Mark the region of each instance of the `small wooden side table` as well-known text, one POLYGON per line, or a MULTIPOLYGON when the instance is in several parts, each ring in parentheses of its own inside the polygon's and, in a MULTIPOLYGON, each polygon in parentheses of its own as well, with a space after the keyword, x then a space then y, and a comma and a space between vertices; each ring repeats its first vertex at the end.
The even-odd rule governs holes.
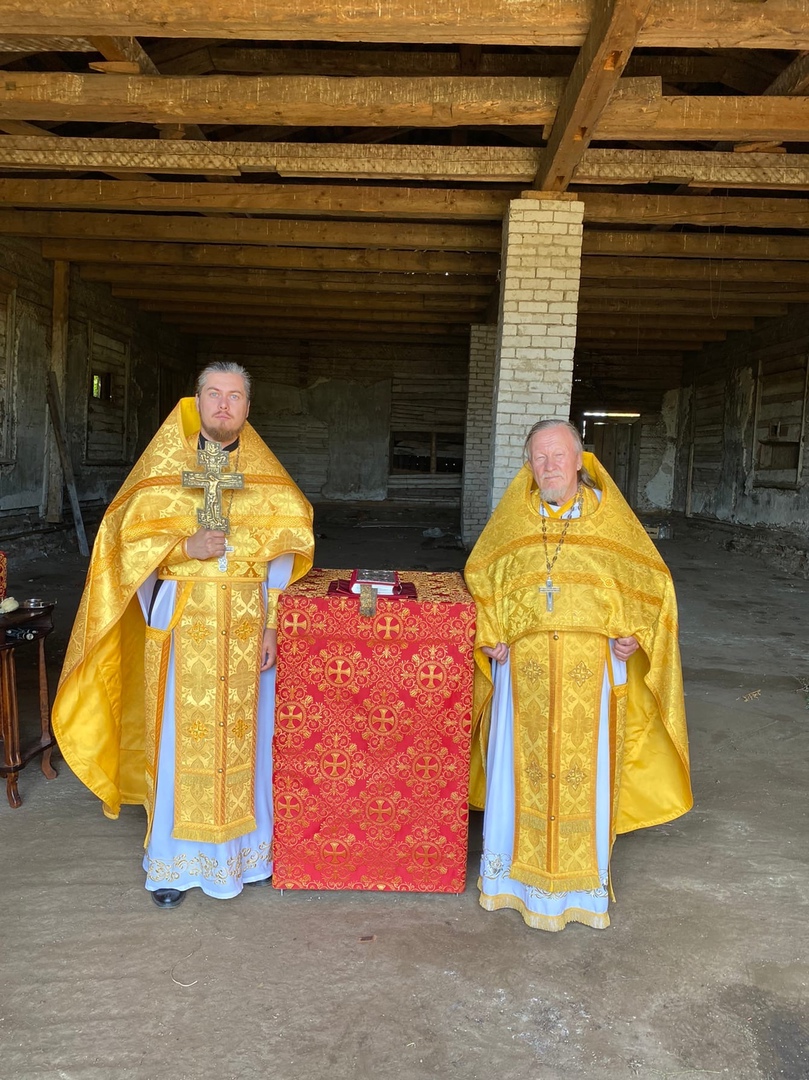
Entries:
POLYGON ((50 707, 44 645, 46 636, 53 630, 53 603, 37 607, 21 606, 18 610, 0 617, 0 735, 3 745, 3 759, 0 765, 0 776, 5 776, 8 802, 14 810, 23 804, 17 785, 19 771, 33 758, 42 753, 41 768, 46 778, 54 779, 58 774, 51 764, 51 755, 55 742, 50 723, 50 707), (15 654, 15 649, 36 641, 38 649, 39 700, 40 712, 40 739, 21 753, 20 743, 15 654))

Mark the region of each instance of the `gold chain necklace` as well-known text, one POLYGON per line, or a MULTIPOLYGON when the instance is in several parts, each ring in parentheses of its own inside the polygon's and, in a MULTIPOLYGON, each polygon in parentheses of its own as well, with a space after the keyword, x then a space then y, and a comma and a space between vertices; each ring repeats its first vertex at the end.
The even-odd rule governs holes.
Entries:
POLYGON ((580 516, 584 495, 582 483, 579 482, 574 503, 570 510, 566 519, 552 559, 549 557, 548 548, 546 516, 542 511, 543 500, 540 493, 540 513, 542 534, 547 576, 545 585, 538 587, 538 592, 546 597, 546 608, 547 612, 553 612, 553 597, 560 592, 559 586, 554 586, 552 580, 552 571, 556 562, 574 516, 580 516))

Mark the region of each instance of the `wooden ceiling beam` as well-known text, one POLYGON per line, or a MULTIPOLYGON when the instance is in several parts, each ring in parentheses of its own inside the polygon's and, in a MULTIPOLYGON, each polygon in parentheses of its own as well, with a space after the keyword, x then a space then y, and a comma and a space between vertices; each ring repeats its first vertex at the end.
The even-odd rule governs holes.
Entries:
POLYGON ((653 282, 679 281, 709 282, 719 296, 725 282, 737 282, 771 284, 775 282, 795 283, 805 287, 809 278, 809 268, 806 263, 774 260, 769 262, 758 262, 753 260, 652 258, 634 257, 616 257, 606 260, 600 256, 585 256, 581 262, 581 279, 592 278, 602 279, 607 272, 615 285, 621 280, 638 280, 644 287, 653 282))
POLYGON ((154 265, 232 267, 339 272, 402 273, 496 275, 500 266, 499 255, 479 253, 471 254, 458 252, 363 250, 288 247, 266 248, 241 245, 216 245, 113 241, 44 241, 42 245, 43 257, 50 259, 66 259, 73 262, 112 263, 120 265, 154 265))
POLYGON ((89 239, 162 241, 176 243, 200 243, 281 246, 339 247, 365 249, 477 252, 500 252, 501 230, 496 226, 435 223, 405 223, 290 220, 282 219, 175 216, 44 211, 18 212, 0 209, 0 234, 54 238, 83 237, 89 239))
POLYGON ((561 191, 566 190, 573 174, 592 138, 599 120, 620 80, 650 6, 652 0, 606 0, 595 7, 587 35, 574 64, 573 70, 565 85, 554 120, 547 135, 547 145, 540 153, 539 165, 534 184, 534 188, 561 191))
MULTIPOLYGON (((16 72, 0 82, 0 114, 10 119, 78 122, 172 124, 269 124, 319 126, 438 128, 483 125, 542 125, 554 122, 565 80, 466 76, 442 78, 336 78, 316 76, 215 76, 89 75, 61 72, 16 72)), ((600 114, 592 134, 596 139, 621 141, 780 140, 802 141, 809 126, 809 99, 802 97, 695 96, 661 97, 659 79, 623 79, 600 114)))
POLYGON ((310 217, 375 217, 400 221, 451 218, 499 222, 516 191, 367 186, 223 183, 133 182, 66 179, 0 179, 0 205, 24 208, 167 211, 196 212, 209 211, 253 213, 310 217))
POLYGON ((254 306, 242 304, 211 304, 140 300, 139 305, 143 311, 161 312, 171 319, 191 316, 212 319, 221 316, 244 318, 258 322, 270 322, 274 319, 298 320, 304 325, 321 321, 325 325, 334 323, 351 322, 381 323, 386 326, 403 324, 416 325, 422 328, 430 326, 467 325, 475 321, 474 317, 468 312, 440 313, 419 311, 407 312, 392 310, 387 311, 371 309, 359 311, 328 308, 314 316, 311 304, 307 306, 259 310, 254 306))
POLYGON ((474 295, 488 297, 496 284, 493 276, 438 274, 354 273, 350 272, 334 273, 301 270, 297 271, 246 269, 227 267, 192 267, 96 264, 80 264, 80 273, 83 279, 117 286, 161 285, 179 287, 202 287, 215 289, 314 290, 321 292, 352 293, 374 292, 383 295, 474 295))
MULTIPOLYGON (((246 0, 197 0, 179 5, 171 0, 140 0, 134 9, 128 0, 106 0, 103 6, 80 0, 61 0, 60 4, 34 7, 26 0, 1 0, 0 15, 4 35, 85 36, 93 33, 126 36, 236 39, 281 41, 314 40, 448 44, 582 46, 590 23, 593 4, 588 0, 562 0, 550 6, 543 0, 468 0, 462 5, 444 0, 416 0, 404 6, 397 0, 380 0, 376 4, 347 8, 336 0, 279 0, 259 8, 246 0)), ((793 0, 771 0, 768 4, 741 5, 730 0, 701 0, 698 5, 672 3, 668 0, 655 0, 637 44, 645 48, 809 49, 809 24, 804 3, 793 0)))
MULTIPOLYGON (((134 172, 206 175, 228 177, 252 173, 272 174, 292 178, 340 178, 434 182, 513 184, 529 184, 536 174, 539 150, 531 148, 406 145, 379 145, 319 143, 166 141, 143 139, 60 137, 44 134, 37 137, 9 135, 0 139, 0 169, 20 170, 134 172)), ((573 184, 633 184, 654 183, 713 187, 767 188, 801 190, 809 189, 809 155, 739 154, 701 151, 589 148, 576 171, 573 184)))
POLYGON ((588 149, 574 175, 573 183, 578 185, 599 184, 633 184, 652 183, 693 187, 724 188, 741 188, 765 190, 804 190, 809 188, 809 155, 792 155, 756 153, 738 154, 728 152, 681 150, 628 150, 598 147, 588 149))
POLYGON ((577 321, 577 334, 607 328, 626 331, 630 335, 637 335, 641 337, 653 330, 670 330, 676 337, 682 330, 702 333, 704 331, 716 332, 737 330, 751 330, 755 328, 755 321, 748 312, 747 316, 730 317, 692 314, 688 311, 682 311, 678 314, 631 314, 597 313, 580 314, 577 321))
POLYGON ((777 317, 789 314, 787 304, 761 302, 757 303, 746 300, 738 301, 733 297, 712 298, 705 296, 701 299, 690 296, 686 308, 681 299, 616 298, 612 297, 590 298, 587 292, 580 294, 578 305, 579 318, 589 314, 608 315, 615 314, 636 315, 642 318, 651 315, 697 316, 710 318, 736 316, 777 317))
MULTIPOLYGON (((0 79, 0 114, 11 119, 110 123, 335 126, 362 127, 450 127, 476 125, 543 125, 553 121, 564 87, 564 79, 464 76, 437 78, 341 78, 318 76, 170 76, 111 74, 100 80, 97 75, 65 72, 14 72, 14 78, 0 79)), ((624 79, 604 111, 599 128, 608 138, 633 138, 648 127, 647 112, 657 117, 664 104, 660 97, 660 79, 624 79)), ((759 105, 753 112, 759 122, 773 128, 773 112, 759 105)), ((787 131, 795 113, 801 115, 799 100, 783 99, 793 103, 782 120, 787 131)), ((712 123, 718 114, 715 109, 709 113, 712 123)), ((769 105, 782 99, 766 99, 769 105)))
POLYGON ((457 350, 468 349, 469 327, 460 328, 457 332, 447 333, 443 331, 410 331, 405 328, 385 332, 372 325, 354 327, 345 325, 322 329, 303 326, 299 323, 289 326, 274 326, 272 330, 241 325, 241 322, 212 325, 201 329, 198 323, 192 320, 187 323, 172 323, 175 331, 198 338, 201 349, 210 349, 220 353, 229 350, 240 351, 243 346, 258 343, 263 354, 277 341, 290 341, 355 342, 375 345, 407 343, 413 347, 450 348, 457 350))
POLYGON ((670 258, 719 258, 761 260, 785 259, 792 260, 809 260, 809 237, 753 234, 693 233, 661 233, 641 231, 584 230, 582 251, 584 255, 625 256, 635 255, 646 259, 658 256, 670 258))
POLYGON ((159 71, 157 67, 135 37, 94 36, 89 38, 90 45, 107 60, 115 62, 129 62, 134 63, 142 74, 159 75, 159 71))
MULTIPOLYGON (((4 32, 0 37, 0 52, 15 53, 25 55, 52 52, 92 52, 97 51, 87 38, 68 36, 47 36, 11 35, 4 32)), ((0 13, 4 5, 0 2, 0 13)))
MULTIPOLYGON (((305 247, 318 248, 399 251, 477 253, 499 256, 502 230, 497 226, 410 222, 334 221, 176 216, 47 211, 25 211, 0 210, 0 234, 46 238, 82 239, 82 248, 87 241, 137 241, 179 244, 239 245, 241 251, 250 248, 305 247)), ((638 257, 647 262, 654 258, 699 260, 710 259, 752 260, 766 265, 774 260, 809 260, 809 237, 749 234, 695 233, 654 233, 646 231, 590 230, 584 232, 582 249, 585 260, 597 257, 638 257)), ((606 267, 599 276, 609 276, 606 267)))
MULTIPOLYGON (((0 179, 0 205, 34 209, 119 210, 257 213, 301 217, 380 218, 406 221, 462 218, 471 221, 501 221, 511 197, 546 197, 545 192, 513 190, 290 184, 208 183, 122 180, 28 179, 0 179)), ((616 194, 584 191, 574 196, 585 204, 584 223, 663 225, 686 224, 746 228, 809 229, 809 199, 737 196, 616 194)), ((0 127, 23 122, 0 120, 0 127)))
POLYGON ((674 282, 670 280, 622 281, 616 282, 612 279, 585 278, 582 282, 580 296, 588 298, 626 298, 644 300, 661 299, 675 301, 685 300, 700 303, 720 303, 727 300, 737 303, 779 303, 788 304, 809 302, 809 283, 802 288, 798 285, 780 282, 768 283, 722 280, 719 284, 714 280, 681 280, 674 282))
MULTIPOLYGON (((164 56, 164 42, 153 48, 163 74, 188 75, 221 74, 270 75, 393 76, 411 77, 438 76, 445 77, 463 74, 459 49, 431 50, 335 50, 327 47, 302 48, 248 47, 226 44, 207 46, 164 56)), ((719 84, 745 94, 761 94, 768 84, 768 76, 727 55, 695 55, 649 51, 631 56, 623 73, 632 78, 656 77, 673 84, 719 84)), ((480 54, 474 74, 486 76, 569 77, 575 59, 566 53, 532 51, 520 52, 499 52, 488 49, 480 54)))
MULTIPOLYGON (((248 313, 255 313, 257 309, 275 312, 297 308, 311 312, 312 296, 304 291, 278 290, 272 292, 212 290, 174 287, 155 288, 146 283, 140 286, 113 286, 113 295, 121 298, 142 300, 169 309, 176 305, 199 305, 216 310, 224 306, 246 308, 248 313)), ((486 300, 462 297, 444 298, 418 294, 411 297, 384 295, 362 292, 337 294, 324 292, 317 302, 318 311, 366 312, 370 311, 411 314, 430 313, 443 316, 447 314, 462 317, 480 315, 485 307, 486 300)))
POLYGON ((269 335, 276 329, 295 330, 298 336, 305 337, 310 332, 320 329, 327 331, 342 329, 354 331, 358 330, 371 331, 376 330, 381 333, 409 335, 433 334, 468 335, 469 322, 424 322, 420 320, 386 321, 365 320, 353 318, 349 320, 321 320, 314 318, 287 319, 268 317, 261 318, 231 313, 208 313, 190 312, 160 312, 160 319, 165 323, 193 325, 200 331, 216 332, 213 328, 230 327, 236 329, 264 330, 269 335))

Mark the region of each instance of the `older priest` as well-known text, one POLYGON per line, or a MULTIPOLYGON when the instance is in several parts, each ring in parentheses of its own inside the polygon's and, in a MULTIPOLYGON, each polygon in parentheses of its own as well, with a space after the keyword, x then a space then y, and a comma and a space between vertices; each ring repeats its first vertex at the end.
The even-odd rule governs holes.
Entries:
POLYGON ((146 885, 159 907, 177 906, 191 886, 223 899, 238 894, 244 884, 267 880, 272 872, 271 738, 274 715, 275 615, 279 590, 311 568, 313 544, 311 506, 247 420, 250 378, 239 365, 217 362, 200 374, 196 398, 182 399, 151 442, 108 509, 96 540, 85 589, 71 637, 53 713, 54 728, 65 758, 78 777, 102 800, 106 815, 117 818, 122 803, 143 804, 147 812, 146 885))
POLYGON ((616 834, 669 821, 687 811, 692 803, 674 591, 668 569, 617 488, 592 454, 583 453, 578 431, 566 422, 542 421, 530 430, 526 443, 527 462, 510 485, 472 551, 464 573, 477 605, 475 721, 479 735, 472 776, 472 805, 485 806, 480 902, 485 909, 515 908, 531 927, 560 931, 571 920, 599 928, 609 926, 609 859, 616 834))

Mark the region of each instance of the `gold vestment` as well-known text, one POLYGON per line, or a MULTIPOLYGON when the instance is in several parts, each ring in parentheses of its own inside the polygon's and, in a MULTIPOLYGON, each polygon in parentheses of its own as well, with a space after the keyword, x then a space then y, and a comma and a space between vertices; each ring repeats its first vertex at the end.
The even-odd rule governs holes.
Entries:
POLYGON ((265 603, 262 589, 269 561, 284 553, 294 553, 292 581, 306 575, 313 561, 312 507, 254 429, 246 423, 229 465, 244 474, 244 488, 227 494, 222 502, 230 521, 228 569, 220 570, 216 559, 197 561, 184 556, 183 541, 197 531, 201 490, 182 487, 182 471, 195 469, 200 422, 193 398, 183 399, 166 420, 107 509, 96 540, 85 587, 70 640, 53 710, 53 728, 65 759, 81 781, 102 800, 106 814, 116 818, 122 803, 143 804, 151 821, 170 646, 174 642, 176 732, 174 837, 220 843, 253 830, 254 734, 264 625, 272 625, 277 594, 265 603), (146 626, 136 591, 155 570, 160 578, 178 580, 174 617, 166 631, 146 626))
MULTIPOLYGON (((482 808, 485 797, 485 767, 492 693, 491 662, 480 650, 503 641, 509 646, 514 716, 515 824, 512 877, 550 892, 597 889, 600 883, 595 846, 596 750, 602 687, 610 638, 636 636, 641 648, 627 661, 627 683, 610 689, 611 844, 616 834, 669 821, 687 811, 692 803, 674 588, 668 569, 618 489, 595 458, 585 452, 584 463, 601 492, 600 502, 587 489, 581 516, 571 521, 551 574, 556 592, 551 612, 539 590, 548 576, 536 485, 526 464, 510 485, 470 555, 464 575, 477 605, 475 729, 470 802, 482 808)), ((546 518, 547 552, 552 559, 565 522, 546 518)))

